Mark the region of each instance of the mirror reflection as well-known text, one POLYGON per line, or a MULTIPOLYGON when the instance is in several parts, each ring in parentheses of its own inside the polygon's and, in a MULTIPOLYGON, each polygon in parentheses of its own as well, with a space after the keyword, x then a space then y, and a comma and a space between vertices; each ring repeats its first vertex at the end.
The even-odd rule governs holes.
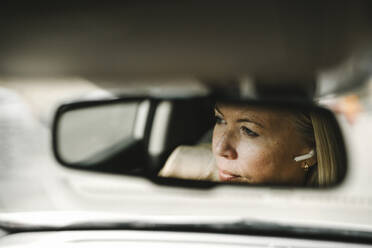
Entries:
POLYGON ((341 180, 345 173, 346 156, 340 130, 337 122, 331 113, 317 109, 291 109, 222 103, 217 103, 214 107, 215 125, 209 133, 211 141, 204 142, 191 146, 180 145, 174 150, 159 173, 159 176, 186 179, 205 180, 244 184, 285 185, 321 187, 333 185, 341 180))
POLYGON ((58 144, 60 156, 68 163, 74 163, 85 162, 96 158, 113 149, 117 146, 128 140, 133 139, 134 127, 139 102, 122 103, 98 106, 74 109, 67 112, 62 116, 59 122, 58 137, 58 144))
POLYGON ((153 99, 149 98, 121 99, 116 101, 82 102, 63 106, 57 114, 54 136, 55 153, 60 162, 68 167, 119 174, 132 175, 155 178, 171 178, 237 184, 307 187, 325 187, 335 185, 343 180, 346 172, 346 157, 345 148, 338 122, 332 112, 310 104, 299 106, 293 104, 253 102, 226 102, 204 97, 192 99, 153 99))

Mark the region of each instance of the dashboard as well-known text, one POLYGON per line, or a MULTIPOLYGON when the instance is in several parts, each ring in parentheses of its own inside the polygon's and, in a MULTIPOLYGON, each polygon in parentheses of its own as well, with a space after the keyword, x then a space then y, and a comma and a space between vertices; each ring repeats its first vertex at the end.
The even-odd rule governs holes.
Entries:
POLYGON ((308 248, 315 247, 319 248, 356 247, 370 247, 370 245, 356 244, 341 242, 284 238, 243 235, 215 234, 154 231, 120 231, 122 230, 106 231, 76 231, 30 232, 7 235, 0 238, 0 247, 6 248, 57 247, 75 247, 79 248, 92 247, 104 247, 111 248, 122 247, 145 248, 175 247, 180 248, 202 248, 206 247, 223 248, 232 247, 236 248, 243 247, 285 247, 308 248))

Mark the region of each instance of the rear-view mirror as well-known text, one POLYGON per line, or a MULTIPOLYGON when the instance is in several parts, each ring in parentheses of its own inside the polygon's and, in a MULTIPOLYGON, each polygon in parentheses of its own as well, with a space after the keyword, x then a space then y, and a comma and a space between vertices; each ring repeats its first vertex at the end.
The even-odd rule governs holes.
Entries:
POLYGON ((164 99, 145 97, 127 98, 75 102, 60 106, 56 113, 53 130, 53 150, 58 161, 65 166, 77 169, 148 177, 155 182, 182 185, 204 183, 211 185, 221 184, 286 186, 295 187, 327 187, 339 184, 345 176, 347 159, 345 146, 338 122, 332 112, 311 103, 240 101, 230 101, 208 97, 164 99))

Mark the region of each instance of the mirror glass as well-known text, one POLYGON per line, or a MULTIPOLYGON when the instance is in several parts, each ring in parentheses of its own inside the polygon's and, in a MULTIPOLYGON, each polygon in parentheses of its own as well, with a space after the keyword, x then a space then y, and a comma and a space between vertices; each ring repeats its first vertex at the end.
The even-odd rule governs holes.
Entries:
POLYGON ((92 170, 109 172, 115 174, 135 174, 152 178, 189 180, 207 182, 231 184, 270 185, 309 187, 323 187, 337 185, 345 177, 347 157, 339 123, 332 112, 323 108, 310 104, 247 102, 227 102, 204 97, 197 99, 142 99, 134 101, 123 100, 122 102, 93 104, 86 106, 75 105, 71 108, 63 108, 54 130, 57 147, 55 151, 64 165, 81 169, 87 166, 92 170))
POLYGON ((126 141, 134 138, 134 128, 139 102, 126 102, 122 103, 110 104, 92 107, 78 108, 65 112, 61 117, 58 124, 58 152, 62 159, 68 163, 76 163, 88 161, 97 155, 111 149, 126 141))

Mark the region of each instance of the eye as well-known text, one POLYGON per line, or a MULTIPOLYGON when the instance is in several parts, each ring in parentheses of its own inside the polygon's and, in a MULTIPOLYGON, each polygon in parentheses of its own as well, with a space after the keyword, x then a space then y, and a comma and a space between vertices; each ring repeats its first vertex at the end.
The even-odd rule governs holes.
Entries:
POLYGON ((248 128, 244 126, 241 126, 240 128, 242 132, 246 135, 250 136, 251 137, 258 137, 259 135, 255 132, 248 128))
POLYGON ((215 120, 216 124, 225 124, 226 122, 223 118, 217 115, 215 115, 215 120))

